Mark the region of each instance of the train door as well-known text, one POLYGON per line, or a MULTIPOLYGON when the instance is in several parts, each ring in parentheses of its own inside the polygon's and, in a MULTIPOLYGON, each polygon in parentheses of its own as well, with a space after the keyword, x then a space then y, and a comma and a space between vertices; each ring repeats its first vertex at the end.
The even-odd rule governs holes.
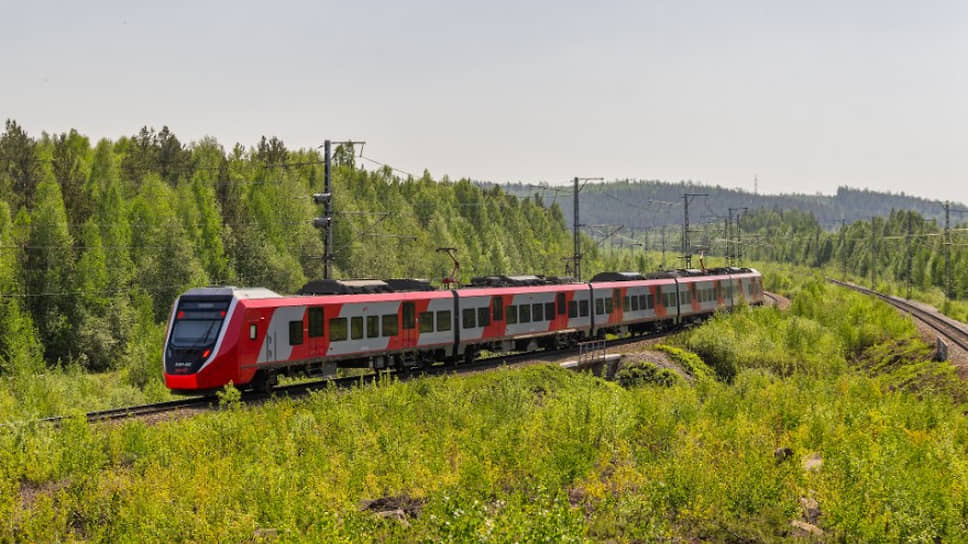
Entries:
POLYGON ((275 331, 270 327, 266 332, 265 339, 263 343, 263 349, 264 351, 262 359, 267 362, 271 362, 276 361, 276 336, 275 331))
POLYGON ((326 355, 325 351, 324 334, 324 312, 322 307, 310 307, 308 310, 308 349, 311 357, 322 357, 326 355))
POLYGON ((405 302, 402 306, 402 345, 404 348, 415 347, 417 344, 418 338, 416 318, 415 310, 415 306, 413 302, 405 302))
POLYGON ((262 348, 257 342, 262 332, 261 328, 265 326, 263 319, 258 310, 250 309, 246 309, 245 314, 243 337, 247 339, 246 348, 242 351, 246 356, 246 360, 257 361, 262 361, 264 355, 262 348))

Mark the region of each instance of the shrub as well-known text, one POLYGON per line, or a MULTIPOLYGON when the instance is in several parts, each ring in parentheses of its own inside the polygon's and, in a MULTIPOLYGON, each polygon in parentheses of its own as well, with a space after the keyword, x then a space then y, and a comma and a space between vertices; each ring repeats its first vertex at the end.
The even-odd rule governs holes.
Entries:
POLYGON ((653 363, 645 361, 635 361, 622 367, 616 375, 616 381, 624 387, 629 388, 652 384, 668 387, 680 382, 681 378, 677 373, 669 369, 661 368, 657 365, 653 363))

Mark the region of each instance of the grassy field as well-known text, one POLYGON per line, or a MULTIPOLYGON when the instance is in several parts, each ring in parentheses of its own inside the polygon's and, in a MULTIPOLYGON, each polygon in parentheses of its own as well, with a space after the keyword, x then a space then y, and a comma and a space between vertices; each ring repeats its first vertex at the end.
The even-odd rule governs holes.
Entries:
POLYGON ((90 425, 77 416, 58 428, 29 422, 0 429, 0 540, 14 542, 332 542, 522 542, 783 541, 794 533, 791 521, 810 519, 834 541, 962 541, 968 533, 968 419, 965 415, 963 385, 945 363, 929 363, 912 325, 881 304, 810 279, 798 287, 791 312, 755 308, 725 315, 674 339, 673 355, 687 361, 693 378, 627 388, 586 375, 546 367, 389 383, 348 391, 325 390, 300 401, 278 400, 256 408, 229 402, 221 411, 149 425, 143 422, 90 425), (829 311, 835 301, 843 311, 829 311))

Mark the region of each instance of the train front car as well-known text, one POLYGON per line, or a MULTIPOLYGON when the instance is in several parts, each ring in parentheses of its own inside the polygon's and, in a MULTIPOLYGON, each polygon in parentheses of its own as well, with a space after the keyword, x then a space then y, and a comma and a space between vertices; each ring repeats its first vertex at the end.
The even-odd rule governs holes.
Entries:
POLYGON ((205 393, 223 386, 230 381, 238 382, 238 364, 236 358, 231 356, 238 341, 238 327, 229 327, 236 309, 240 290, 230 287, 192 288, 175 301, 168 327, 163 358, 165 384, 173 393, 190 394, 205 393))
POLYGON ((760 305, 764 304, 763 283, 762 275, 756 269, 748 268, 734 268, 729 270, 729 275, 732 285, 733 305, 745 304, 752 305, 760 305))

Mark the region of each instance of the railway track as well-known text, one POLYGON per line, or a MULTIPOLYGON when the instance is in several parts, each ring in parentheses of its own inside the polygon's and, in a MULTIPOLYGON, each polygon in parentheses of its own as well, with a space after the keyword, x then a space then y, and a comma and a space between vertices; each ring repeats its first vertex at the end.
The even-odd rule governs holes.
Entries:
POLYGON ((924 309, 901 298, 888 295, 857 285, 830 278, 828 278, 828 282, 844 287, 878 298, 918 319, 933 329, 941 336, 962 349, 968 351, 968 331, 963 324, 947 317, 924 309))
MULTIPOLYGON (((449 374, 462 374, 495 368, 506 365, 510 366, 531 360, 577 353, 577 348, 568 347, 563 349, 505 354, 479 359, 469 363, 463 363, 456 366, 448 365, 439 365, 406 371, 393 371, 335 378, 329 378, 276 387, 269 393, 248 392, 243 394, 242 400, 248 403, 259 403, 275 396, 285 396, 294 398, 306 395, 312 391, 330 387, 347 388, 370 384, 389 377, 404 380, 427 376, 437 376, 449 374)), ((193 408, 207 409, 217 407, 219 403, 218 399, 213 395, 209 396, 190 397, 157 403, 88 412, 85 416, 89 422, 100 422, 135 418, 193 408)), ((666 336, 683 329, 676 328, 650 334, 621 338, 607 342, 606 347, 614 347, 666 336)), ((51 416, 39 420, 40 422, 56 424, 65 420, 69 416, 51 416)))
MULTIPOLYGON (((85 416, 89 422, 107 421, 137 417, 141 417, 149 415, 174 411, 188 408, 205 407, 215 401, 215 397, 191 397, 169 401, 111 409, 88 412, 85 416)), ((40 419, 39 422, 57 423, 69 418, 66 416, 54 416, 40 419)))
MULTIPOLYGON (((312 391, 329 387, 346 388, 373 383, 388 377, 405 380, 426 376, 437 376, 449 374, 462 374, 495 368, 506 365, 510 366, 537 359, 573 354, 577 354, 578 349, 573 346, 560 349, 505 354, 478 359, 470 363, 463 363, 456 366, 448 365, 437 365, 409 371, 394 371, 336 378, 329 378, 282 386, 275 387, 271 393, 246 392, 241 399, 248 403, 260 403, 274 396, 300 397, 312 391)), ((89 412, 85 416, 90 423, 141 417, 192 408, 213 408, 218 406, 219 402, 215 396, 191 397, 158 403, 89 412)), ((606 348, 620 346, 664 337, 684 329, 686 327, 678 327, 653 333, 610 340, 606 344, 606 348)), ((39 420, 48 423, 58 423, 68 418, 64 416, 53 416, 39 420)), ((763 293, 776 303, 778 298, 769 293, 763 293)))

